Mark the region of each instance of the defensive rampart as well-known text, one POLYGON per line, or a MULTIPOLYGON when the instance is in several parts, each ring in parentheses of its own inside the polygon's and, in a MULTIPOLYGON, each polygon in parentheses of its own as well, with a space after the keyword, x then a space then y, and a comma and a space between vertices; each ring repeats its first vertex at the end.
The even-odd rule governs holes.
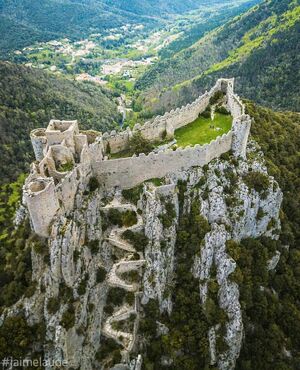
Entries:
POLYGON ((102 186, 108 189, 117 186, 121 188, 131 188, 143 182, 152 178, 159 178, 163 177, 167 174, 181 170, 185 170, 194 166, 202 166, 208 163, 213 159, 230 150, 232 141, 232 131, 218 138, 207 145, 202 146, 198 145, 182 149, 178 148, 176 151, 170 150, 158 153, 151 153, 148 155, 141 154, 137 157, 124 158, 112 160, 96 161, 92 164, 93 171, 102 186))
POLYGON ((209 103, 210 99, 217 91, 221 91, 227 95, 227 100, 234 109, 233 110, 237 116, 240 107, 238 102, 233 97, 233 80, 219 79, 215 85, 210 91, 205 93, 192 103, 172 111, 166 113, 162 116, 157 116, 153 121, 149 121, 142 125, 136 124, 132 130, 128 128, 124 131, 118 132, 114 130, 112 132, 103 134, 103 139, 106 149, 109 148, 109 152, 114 154, 128 149, 130 139, 135 132, 140 132, 145 139, 153 141, 159 141, 166 138, 172 138, 175 130, 192 122, 205 110, 209 103))
POLYGON ((66 214, 74 209, 77 192, 87 190, 90 177, 96 177, 103 190, 107 190, 117 187, 124 189, 131 188, 149 179, 163 177, 168 174, 181 170, 186 170, 194 166, 203 166, 231 149, 235 156, 245 157, 247 142, 251 124, 251 118, 245 114, 244 106, 239 97, 233 93, 233 79, 219 79, 213 89, 201 96, 194 102, 182 108, 170 112, 142 125, 137 124, 134 128, 102 135, 93 131, 80 132, 77 121, 62 121, 52 120, 46 129, 37 129, 30 134, 37 162, 33 163, 30 174, 25 183, 23 193, 23 202, 28 208, 32 227, 38 234, 46 237, 50 234, 49 227, 53 219, 59 214, 66 214), (218 91, 221 91, 221 104, 225 105, 233 117, 232 130, 208 144, 200 146, 172 149, 161 148, 157 153, 143 154, 126 158, 114 159, 108 159, 109 153, 116 153, 127 149, 131 138, 138 130, 144 138, 152 141, 161 142, 167 139, 173 139, 175 130, 192 122, 205 110, 218 91))

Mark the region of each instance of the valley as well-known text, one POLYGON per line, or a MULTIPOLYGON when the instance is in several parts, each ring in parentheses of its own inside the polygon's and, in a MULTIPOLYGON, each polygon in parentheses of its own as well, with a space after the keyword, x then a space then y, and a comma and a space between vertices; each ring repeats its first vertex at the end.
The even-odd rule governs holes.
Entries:
POLYGON ((38 361, 44 369, 106 370, 297 370, 300 363, 300 147, 300 49, 300 0, 0 0, 0 269, 0 368, 20 369, 13 360, 38 361))
POLYGON ((181 15, 177 15, 168 20, 161 22, 160 26, 153 29, 142 23, 127 23, 119 27, 105 29, 100 32, 91 34, 84 39, 74 40, 70 38, 61 38, 43 42, 39 42, 14 51, 10 54, 10 58, 14 63, 23 64, 28 67, 42 70, 71 79, 96 84, 112 91, 117 97, 116 101, 119 107, 119 112, 123 115, 122 123, 131 126, 139 120, 143 121, 145 118, 138 113, 142 108, 136 101, 137 94, 136 83, 145 73, 148 69, 156 64, 174 49, 184 47, 195 38, 215 27, 258 2, 258 0, 240 0, 235 2, 228 0, 221 3, 215 0, 211 2, 203 1, 197 9, 181 15), (185 38, 188 33, 190 40, 185 38))

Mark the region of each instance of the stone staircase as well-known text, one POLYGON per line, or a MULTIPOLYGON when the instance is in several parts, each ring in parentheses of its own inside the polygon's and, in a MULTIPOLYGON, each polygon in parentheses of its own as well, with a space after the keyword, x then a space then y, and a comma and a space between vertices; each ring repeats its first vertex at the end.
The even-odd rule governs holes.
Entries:
POLYGON ((132 259, 137 252, 131 243, 123 239, 122 235, 124 231, 129 230, 136 232, 143 231, 143 218, 138 214, 135 206, 131 204, 122 204, 120 199, 115 198, 113 201, 106 206, 102 208, 103 213, 107 212, 111 209, 116 209, 123 213, 128 210, 135 211, 137 215, 137 223, 130 227, 123 227, 113 226, 111 230, 108 231, 108 236, 104 239, 113 246, 127 252, 126 256, 115 263, 108 275, 108 283, 110 287, 117 287, 129 292, 135 293, 135 301, 132 307, 126 303, 125 303, 116 311, 111 316, 107 318, 103 325, 102 332, 104 335, 115 340, 119 344, 123 347, 122 355, 123 361, 127 360, 133 348, 138 327, 139 317, 138 307, 139 293, 139 283, 135 282, 131 283, 122 278, 122 274, 123 274, 133 271, 139 271, 146 262, 142 257, 142 253, 138 253, 140 256, 140 260, 134 260, 132 259), (133 330, 131 333, 115 329, 113 324, 121 321, 132 320, 132 315, 134 315, 133 330))

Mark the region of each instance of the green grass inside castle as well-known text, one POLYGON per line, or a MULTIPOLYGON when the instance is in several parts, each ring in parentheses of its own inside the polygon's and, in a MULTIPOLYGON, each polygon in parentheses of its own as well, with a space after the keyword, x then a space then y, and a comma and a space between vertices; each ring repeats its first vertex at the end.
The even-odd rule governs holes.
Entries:
MULTIPOLYGON (((197 144, 203 145, 208 144, 213 140, 220 136, 229 132, 232 126, 232 117, 227 110, 216 112, 211 116, 210 106, 209 109, 199 115, 197 119, 183 127, 175 130, 174 138, 177 142, 170 148, 193 146, 197 144)), ((131 141, 129 149, 110 155, 110 159, 124 158, 132 156, 133 154, 146 153, 146 154, 158 147, 169 143, 170 140, 154 143, 156 142, 147 142, 141 138, 131 141), (139 141, 137 143, 132 141, 139 141)))
POLYGON ((175 138, 177 141, 177 146, 180 147, 193 146, 197 144, 203 145, 209 143, 213 140, 222 135, 230 131, 232 124, 232 116, 228 114, 216 113, 215 112, 214 119, 204 117, 200 115, 195 121, 175 131, 175 138))

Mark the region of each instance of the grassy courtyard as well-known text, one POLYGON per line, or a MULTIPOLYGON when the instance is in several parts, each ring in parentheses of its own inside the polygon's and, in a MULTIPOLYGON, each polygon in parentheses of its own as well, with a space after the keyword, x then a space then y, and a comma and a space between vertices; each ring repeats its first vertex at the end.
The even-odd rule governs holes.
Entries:
POLYGON ((177 141, 177 146, 180 147, 192 146, 198 144, 202 145, 208 143, 227 132, 231 129, 232 123, 232 116, 218 113, 216 113, 213 121, 209 118, 199 117, 193 122, 184 127, 180 128, 175 131, 175 138, 177 141))
MULTIPOLYGON (((177 141, 177 147, 193 146, 197 144, 203 145, 208 143, 227 132, 231 129, 232 123, 232 117, 233 116, 219 113, 215 113, 213 122, 210 118, 199 117, 194 121, 183 127, 176 130, 175 133, 175 138, 177 141)), ((124 151, 109 155, 110 159, 114 159, 130 157, 134 154, 144 153, 148 153, 155 148, 167 143, 169 141, 152 143, 148 142, 140 142, 142 138, 137 138, 134 146, 132 142, 130 148, 124 151), (138 143, 138 147, 133 147, 137 145, 138 143)))

